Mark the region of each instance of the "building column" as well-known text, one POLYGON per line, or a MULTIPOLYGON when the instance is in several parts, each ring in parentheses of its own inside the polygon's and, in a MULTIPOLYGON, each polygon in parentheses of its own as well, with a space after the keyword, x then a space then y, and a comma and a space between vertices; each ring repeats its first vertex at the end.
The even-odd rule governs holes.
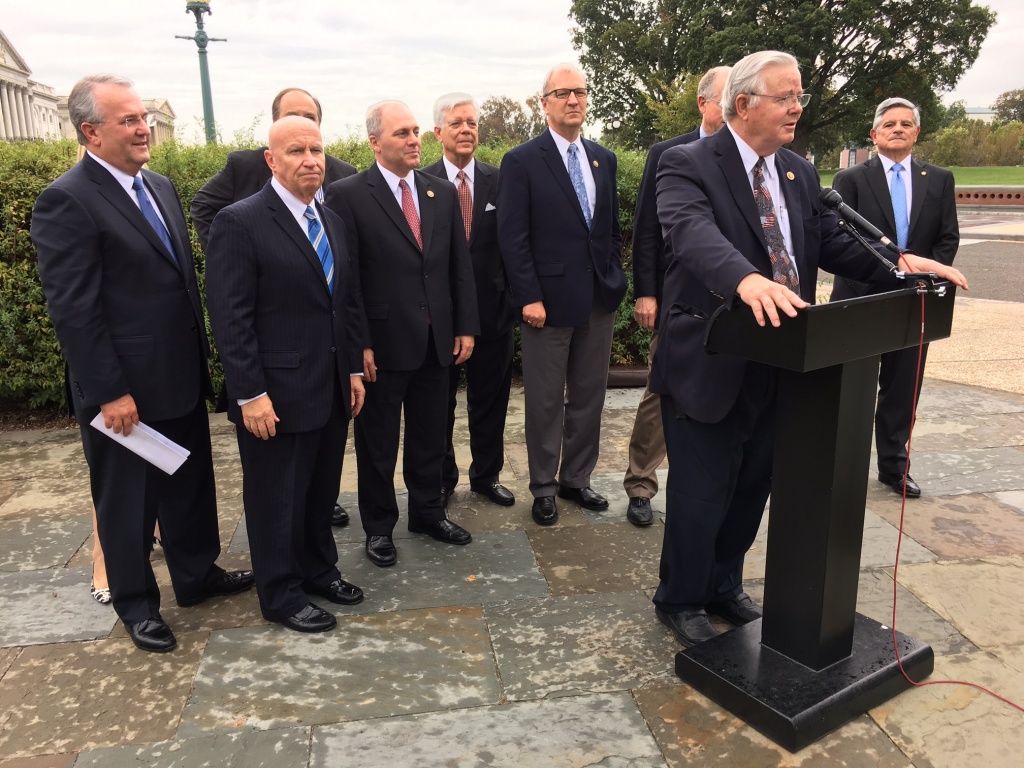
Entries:
POLYGON ((21 89, 17 87, 13 87, 12 94, 14 103, 15 129, 15 138, 20 139, 26 138, 24 126, 25 126, 24 115, 24 108, 21 96, 21 89))
POLYGON ((12 104, 9 96, 8 85, 6 82, 0 82, 0 107, 2 107, 2 128, 6 139, 14 139, 14 134, 12 115, 12 104))
POLYGON ((28 110, 27 95, 27 88, 19 88, 18 101, 19 113, 21 120, 22 132, 21 139, 31 139, 32 137, 30 114, 28 110))
POLYGON ((35 101, 31 89, 26 89, 25 100, 26 98, 26 109, 28 118, 29 138, 35 139, 39 139, 43 138, 40 126, 40 120, 36 110, 35 101))

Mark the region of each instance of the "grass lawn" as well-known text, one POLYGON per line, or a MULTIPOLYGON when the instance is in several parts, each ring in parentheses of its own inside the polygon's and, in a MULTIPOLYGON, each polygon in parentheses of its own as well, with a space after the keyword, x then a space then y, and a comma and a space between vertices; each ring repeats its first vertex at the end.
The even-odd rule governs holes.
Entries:
MULTIPOLYGON (((960 186, 1004 186, 1017 185, 1024 186, 1024 167, 1016 166, 1006 166, 1004 167, 953 167, 949 169, 953 172, 956 184, 960 186)), ((836 170, 820 170, 822 185, 830 186, 836 170)))

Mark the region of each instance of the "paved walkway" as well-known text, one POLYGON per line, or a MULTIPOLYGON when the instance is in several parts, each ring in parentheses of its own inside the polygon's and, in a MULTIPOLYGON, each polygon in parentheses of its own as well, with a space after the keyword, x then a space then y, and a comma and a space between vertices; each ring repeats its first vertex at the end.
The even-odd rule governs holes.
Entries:
MULTIPOLYGON (((111 610, 89 599, 90 520, 86 470, 75 430, 0 433, 0 768, 64 768, 68 766, 265 766, 269 768, 389 766, 909 766, 1007 766, 1019 764, 1024 750, 1024 715, 969 687, 938 686, 909 691, 792 756, 680 682, 672 672, 677 643, 656 620, 649 600, 656 583, 662 520, 644 531, 626 523, 621 478, 638 390, 609 391, 595 487, 612 498, 611 511, 596 515, 562 502, 559 525, 541 530, 530 519, 521 391, 510 404, 505 481, 520 501, 510 510, 489 505, 460 485, 450 515, 475 534, 470 547, 448 547, 398 529, 399 564, 393 569, 375 569, 364 557, 359 523, 337 532, 342 574, 367 590, 367 601, 352 610, 326 604, 340 619, 335 632, 304 637, 262 620, 254 592, 182 610, 169 603, 162 612, 180 639, 177 651, 161 656, 136 651, 111 610)), ((926 495, 908 504, 898 578, 898 628, 933 645, 938 678, 970 679, 1024 703, 1024 304, 979 297, 959 297, 952 340, 933 344, 914 443, 914 473, 926 495)), ((892 576, 900 508, 898 498, 867 477, 869 493, 858 610, 882 622, 891 620, 892 576)), ((242 514, 240 470, 231 427, 220 416, 212 419, 225 566, 242 567, 250 562, 242 514)), ((746 562, 750 592, 760 598, 764 563, 764 530, 746 562)), ((354 511, 354 458, 347 456, 342 501, 354 511)), ((459 463, 469 465, 465 422, 457 425, 459 463)), ((170 593, 160 550, 154 556, 158 577, 170 593)))

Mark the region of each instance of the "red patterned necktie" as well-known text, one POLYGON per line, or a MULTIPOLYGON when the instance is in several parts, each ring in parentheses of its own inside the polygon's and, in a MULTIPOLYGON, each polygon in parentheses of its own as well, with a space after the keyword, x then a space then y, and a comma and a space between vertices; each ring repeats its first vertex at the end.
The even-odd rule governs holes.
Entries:
POLYGON ((460 170, 457 175, 459 182, 457 189, 467 241, 470 239, 472 223, 472 199, 465 172, 460 170))
POLYGON ((420 222, 410 188, 404 179, 399 181, 399 186, 402 192, 402 206, 403 212, 408 223, 421 250, 423 249, 423 243, 420 222))
POLYGON ((768 246, 774 281, 787 287, 795 293, 799 294, 799 279, 788 252, 769 191, 764 181, 763 170, 765 160, 761 156, 753 170, 753 193, 768 246))

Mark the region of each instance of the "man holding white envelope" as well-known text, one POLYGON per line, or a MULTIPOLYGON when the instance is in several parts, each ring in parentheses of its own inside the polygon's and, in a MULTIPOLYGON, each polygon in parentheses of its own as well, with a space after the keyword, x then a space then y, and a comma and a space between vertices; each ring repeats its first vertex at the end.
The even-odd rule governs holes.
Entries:
POLYGON ((212 393, 207 365, 208 345, 185 220, 176 190, 167 178, 141 169, 149 159, 147 112, 130 81, 111 75, 96 75, 81 79, 73 88, 67 105, 80 142, 88 150, 83 160, 41 192, 33 212, 30 234, 37 248, 40 277, 52 319, 68 365, 73 405, 81 430, 113 604, 137 648, 162 653, 175 648, 175 637, 160 615, 160 595, 149 559, 154 527, 158 517, 167 564, 178 605, 194 605, 211 597, 244 591, 254 584, 251 571, 226 572, 214 563, 221 552, 208 420, 204 397, 212 393), (191 453, 171 476, 109 437, 111 433, 129 436, 140 421, 191 453), (88 426, 99 413, 102 429, 88 426))

